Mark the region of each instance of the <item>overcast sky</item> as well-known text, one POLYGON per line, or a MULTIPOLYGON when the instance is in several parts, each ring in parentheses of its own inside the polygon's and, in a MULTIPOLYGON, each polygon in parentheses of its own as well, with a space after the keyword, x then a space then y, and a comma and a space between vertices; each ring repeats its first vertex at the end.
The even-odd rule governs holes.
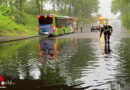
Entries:
POLYGON ((44 8, 47 10, 53 9, 52 4, 49 3, 51 2, 47 2, 46 4, 45 2, 44 8))
POLYGON ((111 19, 116 19, 119 15, 119 13, 115 15, 112 13, 111 14, 111 10, 112 0, 99 0, 100 3, 99 6, 100 7, 98 13, 100 14, 104 17, 111 19))

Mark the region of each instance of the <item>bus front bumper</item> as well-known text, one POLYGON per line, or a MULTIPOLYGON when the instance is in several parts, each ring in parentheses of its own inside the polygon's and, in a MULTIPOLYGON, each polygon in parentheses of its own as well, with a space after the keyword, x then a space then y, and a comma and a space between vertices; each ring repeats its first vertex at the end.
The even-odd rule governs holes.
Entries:
POLYGON ((44 32, 39 32, 39 35, 52 35, 54 33, 44 32))

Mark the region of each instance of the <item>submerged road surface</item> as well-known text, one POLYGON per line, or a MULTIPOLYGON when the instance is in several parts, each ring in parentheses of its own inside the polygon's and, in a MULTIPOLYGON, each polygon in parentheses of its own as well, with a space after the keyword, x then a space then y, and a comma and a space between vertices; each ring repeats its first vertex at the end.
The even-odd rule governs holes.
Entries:
POLYGON ((20 41, 4 43, 0 44, 0 88, 14 88, 12 89, 21 88, 41 88, 44 90, 129 90, 130 88, 130 35, 126 33, 121 25, 120 19, 115 21, 111 21, 110 24, 114 27, 114 31, 111 37, 110 44, 105 45, 103 37, 99 38, 99 32, 90 32, 89 28, 84 28, 83 33, 70 34, 62 36, 55 38, 47 38, 39 37, 20 41))

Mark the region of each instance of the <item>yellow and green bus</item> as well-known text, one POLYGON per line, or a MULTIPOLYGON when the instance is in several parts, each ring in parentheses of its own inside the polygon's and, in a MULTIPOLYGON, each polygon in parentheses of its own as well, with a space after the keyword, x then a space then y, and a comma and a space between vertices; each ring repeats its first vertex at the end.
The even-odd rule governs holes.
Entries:
POLYGON ((38 31, 39 35, 52 35, 56 36, 65 34, 69 33, 73 33, 76 32, 77 26, 77 18, 75 17, 64 16, 60 16, 53 14, 49 14, 47 15, 39 15, 38 18, 39 23, 38 27, 38 31))

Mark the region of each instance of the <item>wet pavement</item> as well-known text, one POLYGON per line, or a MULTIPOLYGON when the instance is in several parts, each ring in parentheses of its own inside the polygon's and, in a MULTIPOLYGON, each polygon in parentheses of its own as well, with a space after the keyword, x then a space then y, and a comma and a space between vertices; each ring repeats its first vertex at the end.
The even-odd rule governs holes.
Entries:
POLYGON ((111 23, 115 30, 112 36, 110 43, 105 45, 103 37, 99 39, 99 32, 92 32, 88 31, 91 35, 85 38, 84 39, 85 33, 71 34, 63 36, 57 37, 53 37, 49 38, 41 37, 33 38, 20 41, 11 42, 5 43, 0 43, 0 80, 5 82, 5 84, 1 85, 0 84, 0 88, 14 88, 12 89, 21 88, 41 88, 44 90, 129 90, 130 88, 130 39, 128 35, 120 29, 123 27, 118 27, 121 21, 112 21, 111 23), (1 75, 2 76, 4 80, 1 79, 1 75))
POLYGON ((12 36, 4 37, 0 37, 0 43, 10 42, 13 41, 17 41, 31 38, 39 37, 39 35, 37 34, 33 34, 35 35, 29 35, 17 36, 12 36))

